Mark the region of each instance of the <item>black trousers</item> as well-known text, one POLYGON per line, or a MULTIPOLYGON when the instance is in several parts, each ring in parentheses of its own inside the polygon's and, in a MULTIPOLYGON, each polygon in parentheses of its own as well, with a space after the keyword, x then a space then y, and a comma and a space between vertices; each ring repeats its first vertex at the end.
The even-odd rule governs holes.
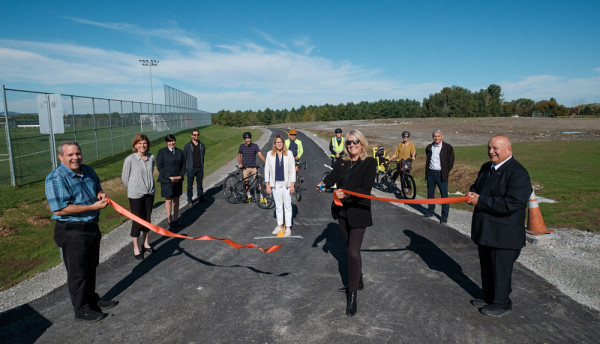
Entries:
POLYGON ((512 290, 512 276, 513 266, 520 254, 521 249, 501 249, 480 245, 478 245, 478 249, 480 262, 481 271, 482 287, 484 295, 484 300, 488 303, 498 304, 504 306, 509 307, 513 304, 509 297, 512 290))
POLYGON ((54 238, 56 244, 61 247, 65 266, 67 271, 67 278, 69 293, 75 313, 87 307, 97 309, 97 303, 99 299, 99 295, 95 292, 96 274, 96 269, 99 264, 99 254, 101 234, 97 223, 70 223, 57 221, 55 225, 54 238))
POLYGON ((197 187, 197 196, 199 201, 203 196, 203 177, 204 175, 203 168, 187 168, 187 199, 189 203, 193 197, 193 187, 194 179, 196 179, 197 187))
POLYGON ((347 244, 348 256, 348 290, 355 293, 358 289, 359 282, 362 272, 362 261, 360 251, 366 229, 365 227, 359 228, 351 228, 346 219, 339 217, 338 222, 343 236, 347 244))
MULTIPOLYGON (((154 195, 146 194, 140 198, 136 199, 129 198, 131 212, 135 215, 148 222, 151 222, 151 216, 153 208, 154 199, 154 195)), ((140 237, 140 231, 148 232, 149 229, 132 220, 131 237, 140 237)))

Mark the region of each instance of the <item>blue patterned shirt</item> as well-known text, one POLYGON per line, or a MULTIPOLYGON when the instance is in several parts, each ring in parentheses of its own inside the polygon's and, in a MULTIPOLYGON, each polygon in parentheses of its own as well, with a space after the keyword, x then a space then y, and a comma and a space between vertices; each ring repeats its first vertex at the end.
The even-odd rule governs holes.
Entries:
POLYGON ((45 180, 45 192, 49 207, 52 213, 52 219, 68 222, 97 222, 100 212, 99 210, 88 211, 71 215, 55 215, 54 212, 66 208, 69 204, 80 205, 91 205, 98 201, 97 194, 102 190, 98 176, 91 167, 82 164, 80 170, 82 175, 78 175, 61 163, 55 170, 48 174, 45 180))

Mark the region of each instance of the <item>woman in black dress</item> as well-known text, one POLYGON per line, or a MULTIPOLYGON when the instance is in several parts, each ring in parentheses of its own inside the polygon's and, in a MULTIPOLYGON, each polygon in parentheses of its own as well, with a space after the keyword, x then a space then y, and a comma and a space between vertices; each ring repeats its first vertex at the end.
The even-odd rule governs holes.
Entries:
POLYGON ((161 184, 161 196, 165 198, 165 206, 169 227, 176 227, 182 224, 178 221, 179 199, 182 193, 182 187, 185 171, 185 161, 183 151, 175 147, 176 139, 174 135, 170 134, 165 137, 167 147, 158 150, 156 167, 159 173, 158 180, 161 184))
MULTIPOLYGON (((348 286, 342 289, 347 294, 347 303, 346 314, 351 317, 357 313, 357 290, 362 287, 362 265, 360 251, 366 227, 372 226, 371 201, 368 199, 350 195, 338 190, 336 194, 344 205, 338 206, 332 203, 332 212, 333 218, 338 220, 339 226, 348 248, 348 286)), ((338 188, 363 194, 370 195, 372 186, 377 172, 377 163, 375 159, 367 155, 368 142, 362 133, 357 130, 350 130, 346 137, 344 150, 345 154, 342 159, 338 159, 334 166, 333 170, 323 181, 325 187, 330 187, 336 184, 338 188)))

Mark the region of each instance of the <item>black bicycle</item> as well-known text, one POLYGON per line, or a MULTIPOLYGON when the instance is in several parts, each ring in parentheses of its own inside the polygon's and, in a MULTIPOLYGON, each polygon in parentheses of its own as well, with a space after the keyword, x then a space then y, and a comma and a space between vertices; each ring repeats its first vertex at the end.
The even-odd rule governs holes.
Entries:
POLYGON ((295 196, 295 197, 297 201, 301 201, 302 197, 301 193, 302 189, 301 184, 303 183, 303 179, 300 173, 300 169, 306 170, 307 168, 307 162, 297 161, 296 162, 296 181, 294 186, 295 196))
POLYGON ((245 185, 247 183, 252 196, 250 200, 256 203, 261 209, 269 209, 274 207, 274 200, 272 196, 266 192, 266 187, 264 178, 261 172, 262 168, 258 165, 257 169, 257 173, 251 175, 246 178, 243 178, 242 169, 232 173, 226 178, 223 184, 223 193, 227 202, 233 204, 243 203, 248 201, 245 185))
POLYGON ((391 163, 385 164, 385 173, 378 173, 376 182, 379 189, 386 192, 396 192, 397 189, 404 198, 411 199, 416 198, 416 184, 413 177, 410 173, 412 166, 412 159, 405 160, 401 160, 393 168, 391 163))

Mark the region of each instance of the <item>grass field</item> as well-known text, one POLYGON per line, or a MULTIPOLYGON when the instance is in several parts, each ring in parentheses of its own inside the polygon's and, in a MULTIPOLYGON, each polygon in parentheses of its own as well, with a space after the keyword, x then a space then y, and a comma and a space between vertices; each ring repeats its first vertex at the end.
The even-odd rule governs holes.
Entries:
MULTIPOLYGON (((60 262, 59 251, 53 240, 53 225, 50 220, 51 215, 45 198, 43 181, 16 188, 3 188, 0 203, 0 290, 7 288, 39 271, 55 266, 60 262)), ((210 174, 227 162, 236 157, 239 144, 243 142, 241 135, 244 130, 211 126, 200 129, 200 140, 206 145, 205 174, 210 174)), ((123 159, 132 152, 128 150, 116 155, 90 163, 101 179, 103 188, 112 199, 127 208, 128 202, 125 189, 120 179, 123 159)), ((126 219, 109 207, 101 212, 100 226, 102 234, 109 233, 126 219)), ((189 130, 177 134, 177 147, 182 148, 190 139, 189 130)), ((150 152, 155 155, 159 149, 165 147, 165 142, 161 139, 156 139, 151 146, 150 152)), ((160 198, 160 183, 157 184, 155 203, 162 203, 164 199, 160 198)), ((254 137, 260 137, 262 130, 252 130, 254 137)), ((84 164, 87 157, 87 150, 83 148, 84 164)))
MULTIPOLYGON (((52 169, 49 135, 40 134, 40 128, 11 128, 10 133, 16 184, 21 186, 42 180, 52 169)), ((73 127, 65 127, 65 134, 55 134, 56 143, 68 140, 74 140, 78 142, 86 154, 87 162, 111 156, 126 149, 130 146, 131 138, 141 130, 140 125, 130 120, 130 124, 119 125, 120 121, 114 120, 113 127, 107 126, 92 126, 79 124, 75 131, 73 127)), ((3 142, 5 138, 3 131, 0 135, 0 187, 11 186, 11 178, 7 144, 3 142)), ((151 125, 142 126, 144 132, 151 140, 160 139, 167 133, 163 131, 153 131, 151 125)), ((167 123, 170 130, 175 131, 182 130, 181 122, 177 120, 172 120, 167 123)))

